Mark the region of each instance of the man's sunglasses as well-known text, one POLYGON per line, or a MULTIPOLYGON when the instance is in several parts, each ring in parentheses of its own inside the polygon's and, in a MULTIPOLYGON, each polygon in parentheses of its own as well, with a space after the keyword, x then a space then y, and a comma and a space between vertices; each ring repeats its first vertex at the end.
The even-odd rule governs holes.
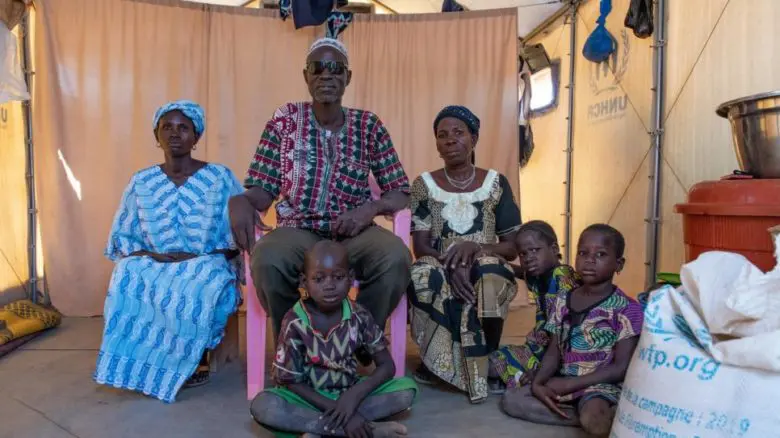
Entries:
POLYGON ((323 73, 327 69, 331 74, 336 75, 341 75, 348 71, 348 66, 344 62, 338 61, 312 61, 307 63, 307 73, 314 75, 319 75, 323 73))

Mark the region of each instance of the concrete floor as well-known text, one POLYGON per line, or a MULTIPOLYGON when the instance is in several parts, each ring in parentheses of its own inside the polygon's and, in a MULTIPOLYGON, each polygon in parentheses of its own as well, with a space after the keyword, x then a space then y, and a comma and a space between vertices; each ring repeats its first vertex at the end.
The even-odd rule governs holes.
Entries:
MULTIPOLYGON (((102 318, 66 318, 60 327, 30 342, 0 360, 0 438, 112 438, 135 437, 151 438, 206 437, 267 437, 271 436, 253 422, 249 414, 245 388, 245 371, 241 363, 231 363, 212 377, 210 384, 180 392, 176 403, 168 405, 132 392, 122 391, 97 385, 91 379, 102 330, 102 318)), ((464 395, 442 388, 422 387, 418 402, 411 411, 399 419, 409 428, 411 437, 435 438, 440 437, 530 437, 583 437, 577 429, 540 426, 506 417, 498 408, 499 397, 493 397, 482 405, 470 405, 464 395)), ((533 318, 532 311, 527 307, 512 312, 505 330, 505 342, 520 342, 533 318)), ((408 369, 419 364, 416 347, 410 343, 408 369)))

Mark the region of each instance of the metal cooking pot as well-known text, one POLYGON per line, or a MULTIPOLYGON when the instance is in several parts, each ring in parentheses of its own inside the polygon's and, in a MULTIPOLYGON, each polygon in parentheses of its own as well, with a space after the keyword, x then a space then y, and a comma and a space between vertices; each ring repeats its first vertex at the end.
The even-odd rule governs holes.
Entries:
POLYGON ((759 178, 780 178, 780 90, 778 90, 733 100, 722 104, 717 108, 716 113, 730 121, 734 146, 740 169, 759 178))

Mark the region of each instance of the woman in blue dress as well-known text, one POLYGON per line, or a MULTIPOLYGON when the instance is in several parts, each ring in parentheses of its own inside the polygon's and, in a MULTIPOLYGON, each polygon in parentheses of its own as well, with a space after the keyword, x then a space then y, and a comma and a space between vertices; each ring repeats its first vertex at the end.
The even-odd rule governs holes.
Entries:
POLYGON ((191 154, 205 129, 204 111, 197 103, 177 100, 161 107, 154 116, 154 133, 165 158, 164 163, 136 172, 124 192, 114 220, 105 254, 115 263, 104 308, 105 326, 94 378, 98 383, 141 392, 169 403, 174 401, 181 386, 202 384, 208 380, 206 350, 215 348, 222 339, 228 318, 237 308, 240 298, 238 287, 241 260, 231 233, 227 206, 229 198, 244 191, 239 182, 227 167, 194 159, 191 154))

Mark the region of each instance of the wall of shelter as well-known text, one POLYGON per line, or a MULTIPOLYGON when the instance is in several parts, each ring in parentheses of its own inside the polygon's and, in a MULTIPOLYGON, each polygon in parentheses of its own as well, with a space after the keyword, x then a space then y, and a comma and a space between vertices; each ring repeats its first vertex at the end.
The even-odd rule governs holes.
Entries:
MULTIPOLYGON (((665 130, 662 162, 661 221, 659 268, 660 272, 678 272, 685 259, 681 218, 674 210, 674 205, 685 201, 688 191, 697 182, 716 179, 737 169, 728 122, 714 114, 719 103, 735 98, 780 88, 780 33, 773 30, 780 17, 780 4, 771 0, 667 0, 667 33, 665 130)), ((606 26, 617 42, 617 51, 606 63, 594 64, 581 55, 583 44, 595 25, 599 12, 599 1, 589 0, 578 9, 575 78, 572 203, 572 246, 583 228, 594 222, 609 223, 620 230, 627 239, 627 269, 617 279, 617 284, 633 295, 643 290, 645 281, 648 206, 651 201, 650 169, 652 154, 649 132, 652 128, 652 38, 638 39, 622 24, 630 1, 615 0, 606 26)), ((560 18, 532 40, 543 44, 552 59, 562 60, 560 101, 555 109, 532 120, 536 148, 528 166, 519 172, 523 189, 522 206, 524 219, 538 218, 550 221, 562 239, 564 227, 566 144, 569 24, 560 18), (528 186, 545 187, 537 190, 528 186)))

